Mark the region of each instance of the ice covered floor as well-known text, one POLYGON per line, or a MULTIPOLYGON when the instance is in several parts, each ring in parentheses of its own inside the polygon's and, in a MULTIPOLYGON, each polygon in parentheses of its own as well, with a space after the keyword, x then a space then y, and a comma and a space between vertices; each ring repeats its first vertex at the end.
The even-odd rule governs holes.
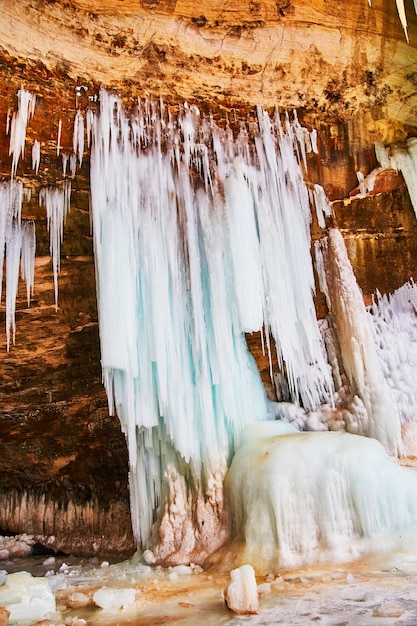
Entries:
MULTIPOLYGON (((369 572, 365 564, 346 568, 296 571, 284 573, 272 581, 257 578, 261 595, 259 616, 236 616, 223 605, 222 590, 230 581, 229 575, 208 572, 170 579, 169 574, 159 578, 151 577, 145 581, 135 583, 137 601, 135 607, 111 613, 95 609, 73 610, 68 616, 84 617, 89 625, 103 625, 136 626, 174 623, 183 626, 193 626, 197 624, 234 626, 246 624, 250 626, 271 626, 275 624, 294 626, 314 623, 331 626, 348 626, 417 625, 417 563, 404 562, 387 571, 377 569, 390 564, 375 563, 376 569, 369 572)), ((57 604, 66 603, 73 593, 72 588, 57 593, 57 604)), ((92 593, 84 588, 86 594, 92 593)))
MULTIPOLYGON (((413 560, 400 554, 337 567, 313 568, 281 572, 279 577, 257 578, 260 595, 260 614, 252 616, 236 616, 224 606, 222 591, 230 582, 229 574, 213 569, 187 575, 187 569, 167 569, 142 567, 134 560, 106 567, 89 564, 67 566, 60 569, 60 560, 55 563, 56 577, 48 577, 57 588, 55 592, 57 612, 41 622, 43 626, 56 626, 85 624, 89 626, 135 626, 171 624, 194 626, 202 624, 206 626, 270 626, 274 625, 293 626, 316 623, 325 626, 417 626, 417 557, 413 560), (107 591, 109 597, 120 594, 121 589, 135 590, 135 602, 124 609, 103 610, 93 604, 93 597, 97 590, 107 591)), ((37 622, 24 622, 26 626, 37 622)))

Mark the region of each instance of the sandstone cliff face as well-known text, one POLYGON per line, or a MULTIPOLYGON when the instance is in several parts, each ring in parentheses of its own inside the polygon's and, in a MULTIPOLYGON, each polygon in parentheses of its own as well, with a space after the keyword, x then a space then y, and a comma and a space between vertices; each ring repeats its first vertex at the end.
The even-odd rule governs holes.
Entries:
POLYGON ((415 40, 415 16, 411 2, 407 3, 411 46, 407 46, 394 2, 390 0, 373 1, 371 8, 365 0, 347 3, 337 0, 288 0, 191 2, 187 0, 108 1, 92 4, 83 0, 38 2, 5 0, 0 27, 2 49, 16 59, 16 70, 25 81, 39 85, 42 70, 47 70, 49 80, 58 82, 64 76, 87 85, 92 82, 121 89, 125 94, 170 98, 206 100, 211 104, 217 102, 227 107, 262 105, 327 109, 344 114, 370 107, 382 107, 389 111, 389 117, 409 122, 414 118, 415 78, 411 64, 416 61, 415 40))
MULTIPOLYGON (((37 249, 34 296, 29 309, 22 284, 18 293, 16 343, 7 354, 4 335, 0 333, 0 408, 0 530, 34 533, 45 543, 67 552, 121 557, 134 551, 129 515, 126 448, 117 419, 109 416, 101 380, 93 254, 88 211, 89 167, 87 151, 72 183, 71 210, 66 221, 59 284, 59 306, 56 312, 45 213, 38 203, 39 188, 62 181, 62 154, 72 153, 75 110, 93 106, 100 85, 118 90, 129 107, 136 97, 163 98, 173 105, 188 99, 221 119, 236 123, 240 116, 253 115, 254 106, 297 108, 304 122, 319 131, 319 155, 309 159, 308 175, 311 183, 321 183, 335 204, 335 225, 342 229, 358 280, 368 302, 375 290, 392 291, 412 276, 417 256, 416 220, 401 176, 381 183, 380 193, 364 198, 347 196, 357 186, 356 170, 366 174, 376 165, 372 144, 375 138, 389 144, 417 134, 417 20, 410 0, 406 5, 409 23, 410 46, 406 42, 393 0, 342 2, 338 0, 267 0, 263 2, 160 0, 87 2, 81 1, 3 0, 0 24, 0 176, 10 178, 9 138, 5 133, 7 114, 16 109, 16 93, 21 85, 37 96, 35 114, 28 124, 25 158, 20 159, 16 175, 33 194, 23 204, 23 217, 36 221, 37 249), (30 153, 35 139, 41 143, 41 161, 38 175, 33 172, 30 153), (62 125, 60 152, 57 156, 58 129, 62 125)), ((267 384, 268 366, 261 354, 258 337, 247 338, 267 384)), ((322 316, 326 309, 318 296, 317 307, 322 316)), ((4 301, 0 313, 4 324, 4 301)))

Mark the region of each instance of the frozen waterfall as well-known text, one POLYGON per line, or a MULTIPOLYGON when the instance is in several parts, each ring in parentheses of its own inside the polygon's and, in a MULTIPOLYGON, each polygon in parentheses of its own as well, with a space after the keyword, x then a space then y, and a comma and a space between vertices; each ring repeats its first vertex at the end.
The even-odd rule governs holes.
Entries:
POLYGON ((88 112, 87 127, 91 133, 91 198, 97 282, 102 368, 111 410, 116 409, 128 441, 133 524, 137 541, 143 545, 149 540, 153 522, 167 510, 172 512, 178 476, 185 477, 187 487, 183 506, 190 506, 188 487, 194 485, 206 503, 211 500, 208 487, 229 461, 245 424, 266 417, 266 401, 259 375, 246 346, 244 333, 262 330, 267 351, 271 351, 270 333, 276 342, 279 366, 286 376, 292 400, 311 410, 332 398, 332 379, 324 356, 313 301, 314 280, 310 249, 310 201, 296 153, 303 159, 312 148, 312 137, 296 120, 272 118, 259 107, 256 121, 240 126, 234 135, 229 127, 222 128, 195 107, 185 105, 175 114, 161 103, 138 103, 136 112, 129 117, 118 98, 101 91, 98 112, 88 112))

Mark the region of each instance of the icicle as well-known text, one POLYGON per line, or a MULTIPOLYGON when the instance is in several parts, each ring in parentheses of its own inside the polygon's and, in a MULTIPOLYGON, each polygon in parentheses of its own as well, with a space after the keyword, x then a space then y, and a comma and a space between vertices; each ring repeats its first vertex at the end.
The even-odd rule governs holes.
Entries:
POLYGON ((64 179, 66 177, 68 160, 68 155, 62 153, 62 167, 63 175, 64 179))
POLYGON ((36 251, 36 241, 35 222, 31 220, 29 221, 22 221, 22 228, 21 273, 22 279, 26 282, 27 296, 27 300, 28 308, 30 305, 30 299, 33 294, 34 280, 35 257, 36 251))
POLYGON ((390 157, 388 154, 387 150, 382 142, 377 141, 375 144, 375 155, 377 160, 383 169, 387 169, 392 167, 390 157))
POLYGON ((62 124, 62 120, 60 119, 58 123, 57 143, 57 156, 61 155, 60 154, 61 146, 61 140, 62 124))
POLYGON ((7 235, 6 242, 6 336, 7 352, 10 348, 10 334, 12 334, 12 343, 15 344, 15 309, 17 294, 19 273, 20 259, 22 243, 22 233, 20 221, 13 218, 7 235))
POLYGON ((6 128, 5 132, 6 136, 9 134, 10 128, 10 123, 11 113, 10 106, 7 111, 6 120, 6 128))
POLYGON ((321 228, 326 228, 325 217, 332 217, 332 208, 330 204, 323 188, 319 185, 315 184, 313 188, 313 197, 318 223, 321 228))
POLYGON ((406 37, 407 43, 409 43, 408 31, 407 26, 407 20, 404 2, 404 0, 396 0, 396 4, 401 23, 406 37))
POLYGON ((37 140, 35 140, 32 149, 32 169, 35 170, 36 174, 38 174, 40 162, 40 142, 37 140))
POLYGON ((318 154, 317 132, 317 131, 318 130, 314 129, 310 132, 310 138, 312 149, 312 151, 316 154, 318 154))
POLYGON ((393 147, 392 152, 391 161, 392 165, 395 169, 400 170, 406 183, 412 205, 417 218, 417 138, 412 137, 407 142, 406 148, 398 147, 393 147))
MULTIPOLYGON (((3 265, 5 253, 7 258, 7 250, 6 243, 11 238, 12 226, 13 222, 20 226, 22 199, 23 201, 23 186, 22 181, 11 180, 0 184, 0 299, 1 301, 3 269, 3 265)), ((13 320, 13 310, 9 319, 13 320)))
POLYGON ((71 183, 65 180, 61 188, 44 187, 39 191, 39 205, 45 207, 47 216, 47 225, 50 236, 50 253, 52 257, 53 272, 54 278, 55 309, 58 310, 58 276, 60 269, 60 251, 63 238, 63 232, 66 216, 70 206, 71 183))
POLYGON ((90 149, 91 141, 91 137, 93 121, 93 113, 91 109, 87 109, 86 116, 86 125, 87 141, 87 145, 88 149, 90 149))
POLYGON ((24 157, 24 150, 26 135, 26 129, 28 121, 34 114, 36 100, 36 96, 26 91, 22 88, 17 92, 18 102, 18 108, 17 112, 14 112, 11 123, 9 155, 12 155, 12 177, 16 174, 18 163, 20 156, 24 157))
POLYGON ((75 154, 73 153, 71 153, 69 157, 69 170, 70 168, 71 177, 74 178, 76 173, 77 162, 77 158, 75 154))
MULTIPOLYGON (((73 150, 75 157, 78 161, 80 166, 82 165, 82 160, 84 152, 84 119, 82 114, 79 109, 76 114, 74 122, 73 139, 73 150)), ((75 170, 72 175, 75 176, 75 170)))
POLYGON ((7 234, 11 217, 10 212, 10 187, 9 183, 3 182, 0 185, 0 301, 1 301, 3 278, 3 269, 6 239, 7 234))

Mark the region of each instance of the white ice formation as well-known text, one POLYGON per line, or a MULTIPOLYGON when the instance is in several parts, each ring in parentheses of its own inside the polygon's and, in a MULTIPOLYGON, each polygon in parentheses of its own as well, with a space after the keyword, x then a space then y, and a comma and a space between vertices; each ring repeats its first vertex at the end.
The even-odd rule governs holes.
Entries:
POLYGON ((377 354, 384 377, 390 388, 402 427, 409 422, 417 422, 417 386, 415 382, 415 373, 417 366, 417 285, 411 280, 391 295, 376 294, 374 303, 368 310, 368 317, 374 330, 377 354))
POLYGON ((22 88, 17 92, 18 104, 17 110, 13 114, 10 129, 10 137, 9 154, 12 158, 12 177, 16 174, 19 158, 24 156, 27 123, 34 113, 36 101, 36 96, 22 88))
POLYGON ((401 427, 398 409, 378 358, 375 337, 363 300, 362 294, 357 284, 342 235, 338 229, 330 228, 328 235, 315 243, 316 262, 321 288, 326 297, 328 307, 334 321, 334 327, 338 340, 344 370, 355 393, 359 395, 366 409, 369 422, 367 434, 379 440, 389 452, 395 455, 401 454, 401 427))
POLYGON ((380 164, 382 169, 392 168, 402 173, 407 186, 412 206, 417 218, 417 138, 412 137, 407 140, 406 145, 391 145, 389 153, 381 142, 376 142, 375 147, 376 158, 380 164))
POLYGON ((70 207, 71 184, 70 181, 64 181, 60 187, 43 187, 39 193, 39 205, 45 207, 47 218, 47 226, 50 237, 50 252, 52 260, 54 280, 55 308, 58 309, 58 275, 60 270, 61 248, 66 217, 70 207))
POLYGON ((40 620, 47 618, 48 614, 55 613, 56 607, 55 597, 46 579, 44 578, 34 577, 29 573, 24 571, 15 573, 8 575, 5 583, 0 588, 0 605, 5 606, 10 613, 8 624, 31 624, 40 620))
POLYGON ((245 423, 266 416, 264 390, 245 344, 244 333, 264 329, 265 348, 270 351, 270 332, 276 341, 279 365, 285 371, 292 400, 311 409, 332 398, 332 382, 322 349, 313 300, 314 281, 310 250, 310 200, 295 153, 305 164, 307 152, 312 149, 311 135, 295 120, 271 118, 259 107, 256 122, 241 126, 234 135, 230 127, 221 128, 209 117, 202 116, 196 107, 183 106, 176 115, 161 103, 139 103, 135 115, 127 116, 118 98, 101 91, 98 113, 88 112, 87 128, 91 129, 91 196, 103 375, 112 411, 115 407, 128 441, 134 532, 139 543, 146 544, 165 497, 164 476, 190 473, 189 481, 202 485, 230 456, 245 423))
POLYGON ((82 161, 84 152, 84 117, 81 111, 77 110, 74 122, 73 137, 73 151, 74 155, 80 166, 82 165, 82 161))
POLYGON ((230 572, 231 582, 225 591, 224 595, 227 606, 233 611, 238 614, 257 614, 259 611, 259 600, 255 573, 253 568, 250 564, 246 564, 235 569, 230 572))
POLYGON ((35 170, 35 173, 38 174, 39 170, 41 154, 40 149, 40 142, 37 140, 35 140, 32 147, 32 169, 35 170))
POLYGON ((114 611, 118 609, 126 608, 135 603, 136 590, 132 588, 110 588, 102 587, 94 593, 93 598, 95 605, 103 609, 110 611, 114 611))
POLYGON ((322 561, 347 562, 370 553, 381 553, 396 550, 413 553, 417 545, 417 476, 414 468, 403 467, 389 458, 381 444, 376 440, 347 433, 327 432, 298 432, 288 424, 277 421, 255 424, 243 435, 243 443, 236 453, 227 477, 227 490, 229 494, 234 525, 234 537, 244 543, 240 558, 253 564, 260 573, 276 572, 283 567, 297 567, 322 561))
POLYGON ((317 219, 319 226, 324 229, 326 227, 325 218, 328 217, 332 217, 333 213, 331 205, 322 186, 315 184, 310 192, 311 196, 311 204, 315 206, 317 219))
POLYGON ((12 180, 0 183, 0 298, 3 273, 4 260, 6 265, 6 336, 7 350, 11 349, 10 344, 15 342, 15 309, 19 277, 19 270, 26 283, 28 307, 30 302, 30 297, 33 292, 34 278, 35 251, 36 247, 35 222, 21 219, 21 215, 23 195, 23 185, 20 181, 12 180))
MULTIPOLYGON (((34 287, 36 240, 35 221, 22 219, 22 201, 30 199, 30 190, 25 190, 22 182, 13 177, 8 181, 0 182, 0 302, 2 294, 3 272, 5 266, 6 341, 7 351, 14 344, 16 327, 15 320, 16 299, 18 295, 19 275, 26 284, 27 305, 29 306, 34 287)), ((50 249, 52 258, 54 278, 55 303, 58 307, 58 277, 60 266, 60 252, 66 215, 69 209, 71 186, 70 181, 65 181, 60 188, 42 188, 39 194, 39 203, 46 207, 48 229, 50 234, 50 249)))

